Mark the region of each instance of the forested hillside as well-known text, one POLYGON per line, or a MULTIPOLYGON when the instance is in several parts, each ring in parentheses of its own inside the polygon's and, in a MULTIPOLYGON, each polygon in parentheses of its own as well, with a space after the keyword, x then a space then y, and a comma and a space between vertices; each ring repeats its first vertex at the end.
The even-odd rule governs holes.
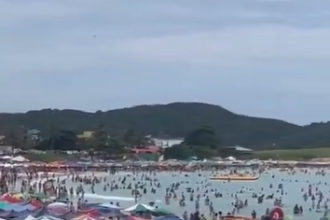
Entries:
POLYGON ((330 147, 330 123, 315 124, 317 123, 306 126, 300 126, 280 120, 245 116, 231 112, 219 106, 201 103, 172 103, 165 105, 144 105, 128 108, 92 113, 75 110, 56 110, 46 109, 38 111, 30 111, 26 113, 9 114, 5 113, 0 114, 0 133, 8 133, 8 130, 17 128, 22 126, 29 129, 39 129, 45 134, 49 134, 53 128, 73 131, 77 133, 86 130, 95 130, 101 123, 109 134, 116 134, 131 129, 139 132, 144 135, 150 135, 158 137, 184 137, 193 130, 203 126, 210 126, 218 136, 222 145, 234 145, 238 144, 255 149, 284 148, 315 147, 330 147))

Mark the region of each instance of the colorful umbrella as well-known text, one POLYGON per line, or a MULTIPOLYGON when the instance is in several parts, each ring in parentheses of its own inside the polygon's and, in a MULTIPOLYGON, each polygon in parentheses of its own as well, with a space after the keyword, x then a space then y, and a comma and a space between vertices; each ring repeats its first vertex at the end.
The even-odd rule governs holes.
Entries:
POLYGON ((98 216, 89 214, 84 214, 86 215, 81 215, 74 218, 71 220, 97 220, 98 218, 98 216))

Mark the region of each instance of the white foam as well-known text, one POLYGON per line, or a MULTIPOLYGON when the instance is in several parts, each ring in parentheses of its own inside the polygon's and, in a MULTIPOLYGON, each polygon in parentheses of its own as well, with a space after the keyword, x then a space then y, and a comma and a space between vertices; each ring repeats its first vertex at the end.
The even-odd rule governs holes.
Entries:
POLYGON ((84 196, 84 198, 102 199, 106 200, 110 200, 125 201, 134 201, 135 199, 130 197, 126 197, 112 196, 99 195, 97 194, 85 193, 84 196))

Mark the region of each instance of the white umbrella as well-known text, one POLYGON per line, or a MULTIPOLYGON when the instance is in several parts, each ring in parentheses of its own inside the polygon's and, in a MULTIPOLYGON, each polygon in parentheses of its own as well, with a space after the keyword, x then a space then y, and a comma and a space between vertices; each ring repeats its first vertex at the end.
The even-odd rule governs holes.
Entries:
POLYGON ((99 206, 112 209, 121 209, 121 207, 108 203, 101 203, 103 204, 99 204, 99 206))
POLYGON ((20 162, 28 161, 29 160, 21 156, 16 156, 18 157, 14 157, 13 160, 13 161, 20 162))
POLYGON ((131 212, 137 209, 142 206, 144 209, 151 211, 155 210, 155 208, 148 205, 141 203, 140 203, 133 205, 133 206, 126 209, 124 210, 127 212, 131 212))

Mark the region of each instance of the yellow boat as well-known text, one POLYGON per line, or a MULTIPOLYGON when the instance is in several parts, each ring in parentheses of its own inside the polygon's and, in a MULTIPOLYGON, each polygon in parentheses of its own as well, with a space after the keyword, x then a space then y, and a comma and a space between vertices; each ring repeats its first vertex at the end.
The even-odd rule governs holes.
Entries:
POLYGON ((259 179, 260 175, 255 176, 249 175, 227 175, 225 176, 212 176, 211 175, 210 180, 214 180, 231 181, 254 181, 259 179))
POLYGON ((255 220, 249 217, 237 216, 225 216, 221 219, 226 220, 255 220))

